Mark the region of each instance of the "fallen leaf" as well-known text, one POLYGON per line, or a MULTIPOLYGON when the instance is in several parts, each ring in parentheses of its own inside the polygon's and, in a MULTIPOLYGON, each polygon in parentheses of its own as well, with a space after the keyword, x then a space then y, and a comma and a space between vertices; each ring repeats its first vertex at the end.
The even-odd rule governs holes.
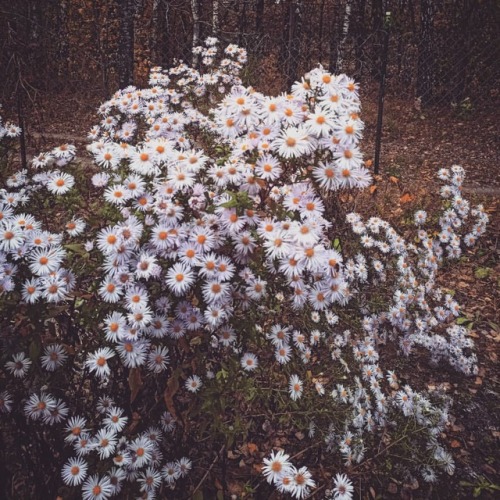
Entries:
POLYGON ((457 440, 452 440, 450 446, 453 448, 459 448, 461 447, 461 443, 457 440))
POLYGON ((399 179, 398 178, 394 176, 390 176, 389 178, 390 182, 395 183, 395 184, 399 183, 399 179))
POLYGON ((497 473, 496 469, 491 466, 487 464, 483 464, 481 467, 486 473, 495 475, 497 473))
POLYGON ((247 442, 247 448, 250 454, 254 453, 254 452, 258 451, 258 446, 254 443, 249 442, 248 444, 247 442))
POLYGON ((374 194, 375 193, 377 189, 377 185, 374 184, 370 186, 369 190, 370 194, 374 194))
POLYGON ((176 369, 169 378, 163 395, 166 406, 168 410, 172 415, 175 419, 180 420, 179 419, 174 402, 174 396, 179 389, 179 379, 178 381, 179 373, 176 369))
POLYGON ((131 392, 130 397, 130 403, 133 403, 143 385, 140 368, 131 368, 129 374, 128 381, 131 392))
POLYGON ((414 200, 414 197, 409 193, 404 193, 400 198, 400 202, 403 203, 409 203, 414 200))
POLYGON ((255 471, 260 474, 262 472, 263 464, 261 463, 256 463, 252 466, 255 471))

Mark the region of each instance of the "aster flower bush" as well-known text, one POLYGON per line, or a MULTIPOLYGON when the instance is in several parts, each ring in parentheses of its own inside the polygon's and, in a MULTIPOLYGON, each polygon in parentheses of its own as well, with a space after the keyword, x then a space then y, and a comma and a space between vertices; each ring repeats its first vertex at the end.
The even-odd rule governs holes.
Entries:
MULTIPOLYGON (((434 401, 399 381, 396 373, 380 357, 389 346, 408 357, 416 345, 428 349, 432 363, 445 362, 468 376, 477 370, 472 341, 463 327, 454 324, 460 306, 437 286, 437 271, 445 259, 456 259, 485 232, 487 217, 482 207, 471 208, 460 192, 465 171, 459 166, 440 171, 444 209, 440 216, 415 213, 417 243, 402 236, 387 221, 374 217, 367 220, 353 211, 358 193, 372 183, 358 146, 363 132, 357 84, 345 75, 333 75, 320 66, 310 72, 285 95, 267 96, 243 84, 239 75, 246 58, 245 51, 232 44, 222 50, 212 38, 199 51, 200 70, 181 62, 170 69, 152 68, 149 89, 125 88, 98 109, 102 121, 90 131, 88 149, 96 165, 90 174, 77 167, 74 148, 67 144, 34 158, 32 173, 13 173, 1 195, 0 242, 4 311, 20 303, 20 321, 8 318, 3 359, 8 387, 0 400, 2 413, 21 411, 31 424, 64 429, 60 480, 87 499, 110 498, 126 487, 148 499, 186 480, 193 463, 178 452, 205 438, 233 449, 260 427, 280 426, 305 433, 325 449, 325 459, 336 471, 329 498, 352 498, 353 486, 344 471, 363 460, 385 435, 414 447, 412 473, 434 482, 440 472, 453 473, 452 458, 439 443, 439 435, 447 421, 449 401, 434 401), (69 222, 57 232, 49 215, 64 202, 69 222), (46 212, 29 214, 27 204, 45 208, 46 212), (80 199, 89 191, 92 201, 86 206, 80 199)), ((307 466, 294 467, 289 455, 278 449, 265 459, 262 471, 268 483, 296 498, 305 498, 317 484, 307 466)), ((58 447, 55 431, 50 446, 58 447)))

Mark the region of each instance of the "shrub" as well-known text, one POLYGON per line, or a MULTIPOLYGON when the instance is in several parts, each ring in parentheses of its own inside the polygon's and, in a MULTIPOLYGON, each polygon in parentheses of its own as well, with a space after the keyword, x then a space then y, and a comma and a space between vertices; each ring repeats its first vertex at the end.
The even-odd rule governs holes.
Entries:
MULTIPOLYGON (((452 324, 460 309, 453 297, 436 287, 437 271, 445 259, 455 259, 483 233, 488 219, 481 207, 472 209, 460 193, 464 170, 457 166, 439 172, 445 205, 441 216, 432 218, 422 211, 415 213, 416 240, 404 238, 387 221, 346 211, 344 200, 372 183, 358 146, 363 130, 357 84, 345 75, 332 75, 321 66, 312 70, 285 95, 270 97, 242 84, 238 75, 246 59, 246 51, 230 44, 222 53, 212 38, 200 50, 203 71, 179 63, 171 69, 152 68, 149 89, 125 88, 100 107, 101 122, 91 130, 88 149, 96 164, 90 173, 79 165, 73 145, 62 145, 33 159, 32 172, 15 172, 1 192, 0 225, 4 390, 0 399, 0 408, 35 439, 31 445, 34 455, 48 449, 62 468, 61 483, 80 488, 84 498, 109 498, 125 486, 145 498, 187 482, 197 442, 222 443, 224 451, 242 445, 260 425, 305 433, 318 444, 324 443, 334 471, 361 462, 385 438, 412 448, 411 473, 435 482, 440 471, 453 474, 453 460, 438 441, 447 419, 449 400, 433 400, 400 382, 384 351, 409 356, 417 345, 429 350, 431 363, 445 362, 467 375, 477 371, 472 341, 463 327, 452 324)), ((280 451, 264 461, 263 473, 279 490, 303 499, 316 484, 306 466, 296 468, 288 455, 280 451)), ((331 486, 333 498, 351 498, 353 487, 340 471, 331 486)))

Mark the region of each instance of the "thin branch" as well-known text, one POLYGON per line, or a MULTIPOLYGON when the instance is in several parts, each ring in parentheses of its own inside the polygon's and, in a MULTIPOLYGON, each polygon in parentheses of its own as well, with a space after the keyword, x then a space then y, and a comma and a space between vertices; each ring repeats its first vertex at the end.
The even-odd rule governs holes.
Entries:
POLYGON ((215 457, 210 466, 204 475, 195 488, 192 493, 192 497, 199 490, 206 479, 218 460, 220 456, 223 452, 225 448, 225 445, 223 445, 220 450, 215 457))

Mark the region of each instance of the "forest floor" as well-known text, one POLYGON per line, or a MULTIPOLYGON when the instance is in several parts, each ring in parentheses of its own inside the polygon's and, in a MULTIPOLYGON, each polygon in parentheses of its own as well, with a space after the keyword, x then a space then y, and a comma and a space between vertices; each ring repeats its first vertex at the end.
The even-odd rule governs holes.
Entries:
MULTIPOLYGON (((498 358, 500 354, 500 212, 500 141, 498 133, 498 118, 492 107, 488 111, 474 110, 461 115, 450 109, 416 110, 411 102, 387 98, 386 103, 380 172, 376 190, 364 198, 367 211, 373 209, 404 229, 407 225, 408 213, 418 208, 438 205, 436 173, 439 168, 461 163, 467 172, 464 190, 473 203, 483 203, 491 219, 487 234, 472 251, 466 253, 457 265, 442 270, 441 285, 449 290, 453 290, 467 320, 466 324, 476 343, 480 371, 476 377, 465 378, 445 367, 431 367, 423 354, 397 360, 397 371, 403 379, 419 380, 420 389, 443 390, 453 398, 454 404, 451 410, 451 423, 442 436, 455 459, 457 468, 454 476, 432 488, 417 482, 405 483, 394 480, 386 464, 387 455, 376 456, 357 467, 353 477, 362 499, 389 498, 495 498, 494 485, 500 485, 500 387, 498 358)), ((28 134, 30 153, 51 149, 61 142, 74 142, 83 149, 86 133, 95 122, 97 102, 62 95, 57 98, 57 111, 53 102, 37 104, 37 114, 30 117, 28 134)), ((228 478, 228 492, 239 495, 244 481, 271 447, 264 437, 254 436, 255 450, 228 455, 228 478)), ((364 104, 362 116, 367 126, 362 146, 366 158, 373 157, 376 116, 376 103, 373 95, 362 99, 364 104)), ((216 463, 205 481, 208 489, 215 484, 218 468, 216 463)), ((318 465, 318 481, 323 483, 328 474, 318 465)), ((321 493, 310 498, 322 498, 321 493)))

